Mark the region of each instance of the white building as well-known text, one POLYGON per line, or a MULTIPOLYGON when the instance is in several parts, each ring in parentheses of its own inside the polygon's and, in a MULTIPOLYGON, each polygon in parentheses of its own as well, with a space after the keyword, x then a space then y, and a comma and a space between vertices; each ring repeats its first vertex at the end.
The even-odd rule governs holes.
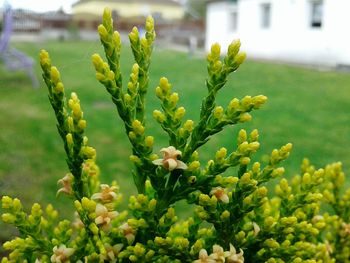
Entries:
POLYGON ((224 51, 233 39, 241 39, 242 49, 248 53, 248 57, 317 65, 335 66, 350 65, 350 0, 225 0, 208 0, 207 5, 206 47, 208 51, 212 43, 217 42, 221 44, 224 51))

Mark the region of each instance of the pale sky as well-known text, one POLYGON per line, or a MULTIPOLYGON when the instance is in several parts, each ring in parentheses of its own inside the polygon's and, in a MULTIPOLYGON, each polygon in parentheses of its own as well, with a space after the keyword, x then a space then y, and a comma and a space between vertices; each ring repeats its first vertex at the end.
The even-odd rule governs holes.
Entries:
POLYGON ((10 4, 13 8, 20 8, 27 9, 39 12, 50 11, 55 11, 59 9, 61 7, 63 7, 64 11, 69 12, 71 11, 71 5, 79 0, 0 0, 0 7, 4 6, 5 1, 10 4))

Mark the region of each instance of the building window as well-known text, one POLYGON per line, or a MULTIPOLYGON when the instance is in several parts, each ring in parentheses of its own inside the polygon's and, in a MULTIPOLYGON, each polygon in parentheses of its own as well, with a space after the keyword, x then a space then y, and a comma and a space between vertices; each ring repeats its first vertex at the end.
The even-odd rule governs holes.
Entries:
POLYGON ((229 27, 230 31, 237 31, 238 25, 238 13, 235 9, 235 11, 231 11, 229 14, 229 27))
POLYGON ((271 4, 269 3, 264 3, 262 4, 261 5, 261 27, 267 29, 265 28, 269 28, 271 23, 271 4))
POLYGON ((311 7, 311 19, 310 24, 312 28, 321 28, 322 26, 323 8, 323 2, 321 1, 312 1, 311 3, 310 1, 311 7))

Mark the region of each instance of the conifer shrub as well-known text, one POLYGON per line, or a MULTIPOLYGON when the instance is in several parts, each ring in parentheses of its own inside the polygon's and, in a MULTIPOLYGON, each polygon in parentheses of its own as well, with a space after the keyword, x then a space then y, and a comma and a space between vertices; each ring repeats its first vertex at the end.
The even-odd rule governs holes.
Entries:
POLYGON ((68 172, 58 183, 62 186, 57 193, 68 195, 73 200, 76 211, 74 221, 60 220, 57 211, 50 205, 43 209, 38 203, 33 205, 30 212, 26 213, 19 199, 2 196, 2 220, 18 229, 20 235, 2 246, 10 253, 1 262, 194 262, 229 262, 233 263, 250 262, 350 262, 350 189, 343 190, 345 178, 340 162, 317 169, 306 159, 302 162, 300 174, 289 179, 281 178, 275 187, 275 192, 268 195, 267 185, 272 179, 283 176, 284 168, 280 165, 288 157, 292 147, 290 143, 272 151, 267 163, 252 162, 252 156, 260 147, 258 130, 240 130, 234 150, 218 149, 206 164, 199 162, 201 147, 214 135, 221 132, 225 127, 249 121, 253 110, 258 110, 268 99, 262 95, 233 98, 226 107, 216 105, 216 96, 225 85, 230 74, 236 71, 246 58, 245 53, 240 52, 240 41, 234 41, 229 45, 226 56, 222 59, 219 45, 214 43, 208 56, 207 94, 203 99, 197 122, 185 118, 185 108, 178 105, 179 97, 165 77, 161 78, 155 92, 160 102, 160 110, 153 110, 153 116, 169 138, 169 144, 160 149, 153 149, 154 139, 147 128, 145 114, 145 96, 148 90, 150 61, 155 35, 153 18, 148 17, 145 26, 146 32, 144 37, 140 37, 137 28, 133 28, 129 36, 131 47, 135 61, 128 80, 122 79, 120 64, 121 39, 119 33, 114 31, 110 9, 105 9, 103 16, 103 23, 97 28, 105 53, 105 60, 95 53, 92 58, 97 80, 106 88, 124 125, 125 132, 132 149, 130 160, 134 165, 132 173, 138 195, 130 197, 128 211, 120 211, 119 206, 121 196, 117 182, 101 183, 95 149, 90 146, 85 132, 87 124, 77 94, 73 93, 67 98, 59 71, 51 62, 48 52, 41 50, 40 59, 44 81, 48 89, 49 99, 57 120, 57 127, 65 149, 68 172), (185 201, 193 206, 193 215, 185 220, 178 220, 174 206, 179 201, 185 201))

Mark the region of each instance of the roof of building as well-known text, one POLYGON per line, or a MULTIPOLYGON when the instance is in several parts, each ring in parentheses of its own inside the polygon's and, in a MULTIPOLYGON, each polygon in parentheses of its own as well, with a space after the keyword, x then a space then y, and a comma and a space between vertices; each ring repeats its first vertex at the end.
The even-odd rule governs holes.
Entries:
POLYGON ((238 2, 238 0, 205 0, 206 3, 221 2, 238 2))
MULTIPOLYGON (((180 4, 178 1, 174 0, 105 0, 106 2, 125 3, 137 3, 156 4, 160 4, 167 5, 180 6, 180 4)), ((73 6, 83 4, 90 1, 95 1, 93 0, 81 0, 73 4, 73 6)))

